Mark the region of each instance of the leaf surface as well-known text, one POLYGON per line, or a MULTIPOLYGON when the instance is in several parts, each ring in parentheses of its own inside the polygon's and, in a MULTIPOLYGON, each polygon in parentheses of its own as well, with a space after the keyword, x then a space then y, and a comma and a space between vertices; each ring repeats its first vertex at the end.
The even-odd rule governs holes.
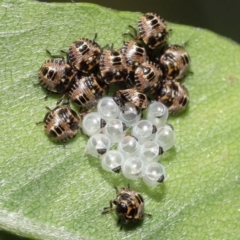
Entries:
POLYGON ((191 57, 191 70, 194 74, 190 74, 183 80, 190 93, 190 103, 188 109, 184 114, 169 119, 177 134, 177 145, 163 156, 161 162, 167 168, 168 180, 158 188, 149 188, 141 181, 130 181, 131 187, 143 195, 147 212, 152 214, 151 218, 146 217, 143 224, 135 228, 125 228, 119 232, 114 214, 102 216, 101 211, 115 196, 113 186, 125 186, 130 182, 122 176, 104 172, 100 166, 99 161, 84 154, 84 150, 87 138, 80 134, 67 144, 66 148, 49 140, 43 131, 43 126, 34 124, 42 120, 46 112, 45 106, 54 107, 58 96, 50 96, 46 102, 43 98, 46 92, 33 84, 37 82, 37 72, 42 62, 48 58, 45 51, 47 49, 54 53, 67 49, 72 42, 80 37, 93 38, 96 32, 100 46, 113 43, 115 47, 121 47, 123 40, 122 33, 126 32, 129 25, 136 26, 140 13, 120 12, 85 3, 73 4, 49 4, 26 0, 15 1, 11 0, 3 0, 0 4, 0 32, 1 58, 0 67, 1 89, 0 102, 1 106, 0 119, 1 123, 0 148, 0 228, 24 236, 35 239, 197 239, 236 239, 240 234, 240 207, 239 203, 240 181, 240 144, 239 140, 240 118, 239 110, 240 74, 240 47, 235 43, 206 30, 169 23, 171 30, 169 43, 183 44, 187 42, 186 48, 191 57))

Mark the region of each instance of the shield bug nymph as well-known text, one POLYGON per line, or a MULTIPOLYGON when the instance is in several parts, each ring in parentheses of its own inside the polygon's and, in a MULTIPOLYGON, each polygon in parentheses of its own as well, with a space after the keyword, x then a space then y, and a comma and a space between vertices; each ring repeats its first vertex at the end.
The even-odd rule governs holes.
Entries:
POLYGON ((71 66, 77 70, 78 70, 84 73, 89 73, 99 62, 99 60, 102 50, 98 43, 95 41, 97 36, 97 34, 95 34, 94 40, 90 40, 86 38, 81 38, 71 44, 69 48, 68 54, 68 61, 71 66))
POLYGON ((66 104, 63 104, 63 105, 55 107, 54 109, 51 109, 47 107, 48 111, 43 121, 44 125, 44 129, 47 135, 53 140, 57 142, 64 142, 64 143, 68 140, 76 136, 77 133, 80 127, 80 118, 77 113, 66 104))
POLYGON ((42 65, 40 69, 39 70, 38 75, 39 83, 48 91, 54 93, 63 93, 67 91, 69 87, 72 80, 76 73, 69 64, 67 64, 62 56, 58 55, 51 55, 51 54, 47 49, 47 52, 53 59, 46 60, 42 65))
POLYGON ((143 41, 150 49, 154 49, 159 46, 166 42, 168 37, 168 32, 166 24, 163 18, 158 15, 154 13, 147 13, 142 16, 141 16, 139 21, 138 22, 138 28, 140 36, 140 37, 143 41))
POLYGON ((101 79, 93 75, 81 77, 79 77, 76 75, 70 88, 67 95, 68 99, 72 101, 82 109, 90 109, 96 106, 100 98, 102 98, 103 94, 105 94, 107 88, 106 84, 101 81, 101 79))
POLYGON ((122 49, 123 55, 125 56, 127 65, 128 65, 129 69, 129 71, 135 71, 136 68, 141 64, 146 61, 147 61, 147 54, 145 49, 141 44, 136 41, 132 40, 129 41, 124 43, 124 45, 122 49))
MULTIPOLYGON (((119 219, 118 220, 118 224, 120 224, 120 228, 122 228, 122 224, 127 224, 133 222, 139 222, 143 220, 145 214, 147 213, 144 213, 144 200, 140 193, 137 192, 130 189, 129 185, 128 188, 121 188, 120 192, 115 186, 116 192, 116 197, 114 200, 110 200, 110 207, 105 207, 102 212, 103 215, 112 211, 115 211, 119 219), (114 205, 117 207, 113 208, 113 206, 114 205)), ((149 215, 150 217, 150 214, 146 214, 149 215)))
POLYGON ((161 102, 167 107, 170 114, 178 114, 185 110, 188 104, 189 100, 189 95, 188 91, 186 87, 180 83, 176 81, 167 80, 162 83, 158 91, 157 96, 157 101, 161 102))
POLYGON ((163 54, 160 58, 159 63, 164 75, 165 79, 174 80, 178 80, 183 78, 185 73, 189 67, 190 62, 190 58, 189 55, 184 48, 178 45, 171 45, 165 50, 163 54))
POLYGON ((100 58, 100 72, 103 80, 108 84, 113 84, 118 83, 125 82, 128 75, 128 70, 125 57, 124 56, 121 50, 114 50, 112 45, 110 50, 105 50, 102 54, 100 58))
POLYGON ((119 105, 122 110, 126 102, 130 102, 141 109, 145 109, 150 104, 146 95, 140 92, 133 88, 129 89, 120 90, 115 93, 113 98, 115 102, 119 105))
POLYGON ((162 74, 162 72, 159 66, 156 64, 152 62, 147 61, 138 66, 135 72, 135 77, 134 77, 136 89, 140 92, 145 93, 152 94, 156 93, 157 89, 158 89, 163 77, 162 74))

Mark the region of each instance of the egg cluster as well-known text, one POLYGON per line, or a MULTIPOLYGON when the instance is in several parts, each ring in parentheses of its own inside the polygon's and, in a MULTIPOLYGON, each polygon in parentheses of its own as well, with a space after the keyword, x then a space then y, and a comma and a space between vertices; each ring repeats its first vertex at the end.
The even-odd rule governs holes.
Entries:
POLYGON ((103 97, 98 103, 97 108, 97 112, 91 112, 85 115, 82 124, 82 129, 83 133, 89 136, 85 151, 92 156, 100 158, 102 167, 105 171, 118 173, 121 171, 126 178, 134 180, 142 177, 146 185, 155 186, 164 181, 166 175, 164 167, 161 164, 157 163, 163 153, 172 147, 176 140, 175 133, 172 126, 166 123, 168 118, 168 110, 162 103, 155 101, 151 103, 148 107, 146 115, 146 119, 141 119, 142 113, 140 109, 131 103, 125 104, 124 111, 121 110, 112 97, 103 97))
POLYGON ((87 152, 96 157, 101 156, 102 167, 108 171, 118 172, 122 170, 124 176, 130 179, 141 177, 147 184, 152 186, 164 181, 165 175, 164 167, 157 162, 162 154, 174 145, 175 139, 175 134, 171 125, 166 124, 168 114, 177 114, 185 110, 189 100, 188 89, 179 81, 186 75, 190 62, 190 58, 183 46, 167 44, 169 31, 163 18, 153 13, 146 13, 139 18, 137 29, 129 25, 131 32, 125 33, 131 40, 124 42, 122 49, 114 49, 113 44, 102 47, 96 42, 97 33, 93 40, 81 38, 71 44, 68 51, 62 53, 66 54, 66 59, 61 55, 53 55, 47 51, 51 58, 43 63, 38 73, 39 83, 49 92, 63 95, 58 100, 56 108, 49 109, 43 121, 46 134, 53 140, 65 142, 75 136, 80 128, 84 134, 90 136, 86 148, 87 152), (70 102, 79 108, 79 114, 70 107, 70 102), (117 150, 109 150, 115 143, 117 150), (146 119, 141 119, 144 112, 146 112, 146 119), (112 89, 114 85, 115 92, 111 95, 112 89), (97 107, 97 111, 92 111, 97 107))

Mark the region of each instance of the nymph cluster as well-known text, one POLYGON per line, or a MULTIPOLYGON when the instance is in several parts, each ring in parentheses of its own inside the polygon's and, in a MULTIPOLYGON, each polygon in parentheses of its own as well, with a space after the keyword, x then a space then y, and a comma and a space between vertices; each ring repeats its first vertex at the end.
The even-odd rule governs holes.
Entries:
POLYGON ((124 42, 123 48, 115 49, 113 44, 102 47, 96 42, 97 35, 96 33, 94 39, 80 38, 71 44, 67 52, 62 52, 67 56, 53 55, 47 51, 51 58, 43 63, 38 74, 40 84, 49 92, 61 94, 56 107, 52 109, 48 108, 48 112, 43 121, 45 125, 45 131, 52 140, 65 142, 77 134, 80 128, 85 135, 90 136, 86 148, 87 152, 96 157, 101 156, 102 166, 105 170, 117 172, 122 171, 125 177, 133 180, 141 176, 148 185, 154 185, 163 181, 165 177, 164 167, 156 162, 162 154, 174 145, 175 139, 175 134, 171 125, 166 124, 168 114, 177 114, 185 110, 190 98, 186 87, 179 82, 185 75, 190 63, 189 55, 181 45, 168 45, 169 30, 163 18, 153 13, 146 13, 140 17, 137 27, 129 26, 131 31, 125 34, 131 39, 124 42), (70 107, 71 102, 79 109, 78 113, 70 107), (141 119, 145 111, 146 119, 141 119), (117 145, 117 150, 110 149, 117 145))

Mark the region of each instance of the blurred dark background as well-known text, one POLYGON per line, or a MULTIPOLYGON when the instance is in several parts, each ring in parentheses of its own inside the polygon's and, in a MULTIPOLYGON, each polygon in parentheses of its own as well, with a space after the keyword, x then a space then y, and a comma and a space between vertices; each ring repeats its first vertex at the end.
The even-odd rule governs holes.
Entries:
MULTIPOLYGON (((117 10, 140 12, 153 12, 159 14, 166 20, 170 22, 204 28, 210 30, 227 37, 239 43, 240 43, 240 0, 230 0, 226 1, 222 0, 190 0, 152 0, 137 1, 135 0, 121 0, 117 1, 103 0, 89 0, 88 3, 93 3, 117 10)), ((25 238, 15 236, 3 231, 0 231, 0 240, 28 240, 25 238)), ((38 0, 42 2, 71 2, 71 0, 52 0, 44 1, 38 0)), ((76 2, 84 2, 79 0, 73 0, 76 2)))
MULTIPOLYGON (((211 30, 217 33, 227 37, 239 43, 240 43, 240 0, 193 0, 146 0, 142 1, 130 0, 121 0, 117 1, 103 0, 88 0, 90 1, 73 0, 76 2, 86 2, 93 3, 117 10, 140 12, 152 12, 156 13, 160 15, 166 20, 170 22, 194 26, 203 28, 211 30)), ((44 2, 71 2, 71 0, 42 0, 38 0, 44 2)))

